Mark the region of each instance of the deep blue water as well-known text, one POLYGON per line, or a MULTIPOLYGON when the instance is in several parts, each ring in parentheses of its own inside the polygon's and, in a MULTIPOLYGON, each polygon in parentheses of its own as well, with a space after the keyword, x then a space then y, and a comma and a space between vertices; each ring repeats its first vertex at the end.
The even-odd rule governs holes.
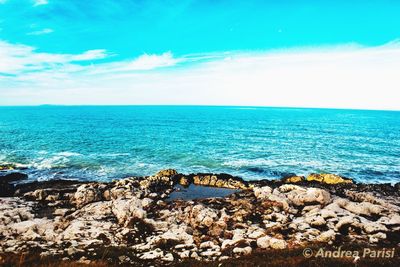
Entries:
POLYGON ((97 180, 106 180, 132 175, 150 175, 163 168, 174 168, 181 172, 224 172, 240 176, 246 179, 279 178, 289 173, 304 175, 313 172, 328 172, 342 175, 366 182, 400 182, 400 112, 382 111, 276 108, 213 107, 179 106, 42 106, 38 107, 0 107, 0 164, 15 163, 28 167, 30 179, 74 178, 97 180))

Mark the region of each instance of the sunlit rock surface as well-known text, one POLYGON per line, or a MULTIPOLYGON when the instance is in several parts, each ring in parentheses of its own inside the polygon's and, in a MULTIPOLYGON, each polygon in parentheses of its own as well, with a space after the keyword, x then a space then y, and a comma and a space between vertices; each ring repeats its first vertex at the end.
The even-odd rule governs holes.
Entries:
MULTIPOLYGON (((248 182, 228 175, 208 174, 183 175, 174 170, 164 170, 151 177, 131 177, 108 183, 61 181, 14 185, 0 199, 0 254, 4 262, 6 255, 35 252, 43 257, 56 256, 62 259, 91 262, 107 256, 99 255, 98 249, 111 248, 118 257, 110 256, 115 263, 139 265, 159 265, 193 260, 217 262, 275 250, 299 248, 314 244, 339 245, 356 243, 377 246, 398 246, 400 239, 400 202, 399 191, 394 186, 382 185, 359 185, 342 181, 340 177, 324 175, 317 183, 305 181, 289 180, 248 182), (168 198, 177 188, 178 184, 185 186, 192 185, 227 188, 233 189, 232 194, 221 197, 197 198, 182 200, 168 198)), ((14 180, 9 177, 2 180, 5 185, 14 180)))

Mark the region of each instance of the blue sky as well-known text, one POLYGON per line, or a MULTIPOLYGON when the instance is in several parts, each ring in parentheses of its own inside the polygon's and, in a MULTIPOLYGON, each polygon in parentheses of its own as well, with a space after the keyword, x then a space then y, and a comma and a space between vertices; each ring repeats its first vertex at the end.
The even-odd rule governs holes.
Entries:
MULTIPOLYGON (((105 0, 101 1, 21 0, 0 0, 0 97, 0 105, 52 103, 61 104, 208 104, 318 106, 318 101, 325 96, 320 93, 319 98, 301 99, 296 102, 284 100, 285 94, 297 93, 303 86, 304 94, 313 94, 324 86, 316 82, 311 71, 325 69, 331 74, 319 73, 329 85, 329 79, 344 79, 338 86, 345 86, 344 80, 350 79, 349 86, 357 84, 368 86, 368 90, 377 90, 370 84, 388 84, 385 92, 386 98, 378 98, 373 94, 368 94, 369 99, 340 102, 340 94, 331 96, 335 103, 321 102, 325 107, 343 107, 399 109, 398 105, 389 101, 399 81, 394 74, 399 53, 400 23, 400 1, 375 1, 304 1, 149 1, 105 0), (279 81, 291 76, 298 79, 296 84, 286 84, 279 81), (253 89, 254 100, 244 95, 250 85, 253 89), (380 72, 382 77, 367 78, 370 74, 380 72), (354 68, 342 70, 349 67, 350 61, 354 68), (371 70, 365 62, 376 68, 371 70), (300 75, 303 65, 306 72, 300 75), (74 94, 74 99, 64 96, 74 94), (97 96, 88 100, 88 95, 97 96)), ((361 92, 355 90, 353 99, 361 92)))

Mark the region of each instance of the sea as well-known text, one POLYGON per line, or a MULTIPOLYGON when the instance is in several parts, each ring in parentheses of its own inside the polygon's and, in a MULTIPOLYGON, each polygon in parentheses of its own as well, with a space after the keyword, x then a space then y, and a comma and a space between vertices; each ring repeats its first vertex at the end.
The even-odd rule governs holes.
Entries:
POLYGON ((211 106, 47 106, 0 107, 0 165, 13 164, 24 169, 31 180, 72 179, 104 181, 130 176, 151 175, 162 169, 173 168, 182 173, 226 173, 241 177, 246 180, 277 179, 293 174, 304 175, 311 173, 332 173, 355 179, 359 182, 378 183, 395 183, 400 181, 400 112, 395 111, 289 108, 211 106))

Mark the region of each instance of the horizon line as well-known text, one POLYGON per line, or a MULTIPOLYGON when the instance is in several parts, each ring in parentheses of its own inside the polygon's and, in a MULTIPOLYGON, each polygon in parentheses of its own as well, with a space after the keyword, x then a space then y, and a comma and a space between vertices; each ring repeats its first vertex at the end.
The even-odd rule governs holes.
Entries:
POLYGON ((0 104, 0 108, 9 107, 136 107, 196 107, 229 107, 260 108, 265 108, 288 109, 314 109, 337 110, 343 110, 366 111, 379 111, 400 112, 400 110, 394 109, 380 109, 358 108, 322 107, 317 107, 295 106, 268 106, 246 105, 219 105, 197 104, 53 104, 19 105, 4 105, 0 104))

